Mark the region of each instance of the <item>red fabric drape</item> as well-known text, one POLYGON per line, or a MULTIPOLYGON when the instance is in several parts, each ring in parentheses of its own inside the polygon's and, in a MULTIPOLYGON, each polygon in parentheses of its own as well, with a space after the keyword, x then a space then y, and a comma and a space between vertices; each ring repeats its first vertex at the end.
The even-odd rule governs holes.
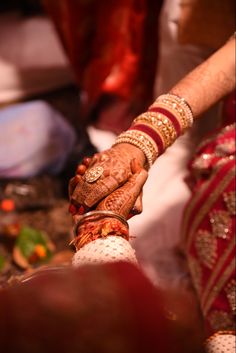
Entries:
MULTIPOLYGON (((77 82, 82 92, 81 99, 82 114, 88 116, 97 106, 105 94, 117 98, 119 102, 128 103, 123 116, 122 127, 129 124, 134 116, 144 110, 151 101, 155 73, 157 54, 157 30, 158 16, 162 0, 124 0, 116 1, 106 0, 100 1, 92 0, 88 1, 76 0, 44 0, 45 6, 57 29, 76 76, 77 82), (128 117, 130 111, 132 116, 128 117)), ((114 114, 120 114, 112 110, 113 119, 115 120, 114 114)))

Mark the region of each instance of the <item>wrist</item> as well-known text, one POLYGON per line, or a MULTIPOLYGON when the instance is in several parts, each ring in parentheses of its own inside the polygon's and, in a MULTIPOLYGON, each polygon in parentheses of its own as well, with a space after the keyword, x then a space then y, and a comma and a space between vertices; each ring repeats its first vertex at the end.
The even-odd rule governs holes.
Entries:
POLYGON ((131 157, 131 159, 135 158, 140 162, 141 166, 144 166, 146 159, 145 155, 142 150, 134 145, 133 145, 129 143, 120 143, 113 146, 114 149, 118 149, 121 151, 125 151, 129 153, 131 157))

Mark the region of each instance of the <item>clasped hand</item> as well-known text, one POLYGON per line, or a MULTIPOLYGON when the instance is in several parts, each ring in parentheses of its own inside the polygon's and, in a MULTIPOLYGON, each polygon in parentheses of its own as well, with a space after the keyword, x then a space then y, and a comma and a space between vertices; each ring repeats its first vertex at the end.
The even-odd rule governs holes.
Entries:
POLYGON ((91 158, 85 158, 82 163, 77 169, 77 174, 71 180, 69 184, 70 210, 73 216, 81 215, 91 210, 107 210, 115 212, 127 218, 142 211, 142 205, 141 196, 142 188, 147 178, 148 173, 144 168, 145 159, 143 153, 137 148, 131 145, 125 144, 120 144, 100 153, 96 154, 91 158))

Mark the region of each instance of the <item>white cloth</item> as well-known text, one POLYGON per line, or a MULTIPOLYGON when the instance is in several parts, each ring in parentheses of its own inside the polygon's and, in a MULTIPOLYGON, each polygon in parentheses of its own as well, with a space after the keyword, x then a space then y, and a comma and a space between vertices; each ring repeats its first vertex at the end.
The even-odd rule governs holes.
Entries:
POLYGON ((236 349, 236 338, 234 334, 216 334, 218 335, 214 335, 207 341, 206 345, 207 353, 235 353, 236 349))
POLYGON ((121 237, 115 236, 109 236, 103 239, 101 238, 97 239, 85 245, 79 250, 75 254, 73 258, 72 264, 77 267, 88 264, 95 264, 113 262, 123 261, 130 262, 137 265, 137 260, 135 255, 135 251, 132 247, 129 242, 121 237))

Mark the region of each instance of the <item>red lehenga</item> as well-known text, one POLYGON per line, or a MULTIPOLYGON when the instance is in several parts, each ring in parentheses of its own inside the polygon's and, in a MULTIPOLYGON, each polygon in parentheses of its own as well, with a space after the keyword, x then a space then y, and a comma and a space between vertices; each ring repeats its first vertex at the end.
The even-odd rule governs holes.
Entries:
POLYGON ((220 330, 235 330, 236 299, 235 256, 235 217, 236 213, 235 184, 235 142, 236 134, 235 113, 235 93, 233 93, 224 106, 223 110, 228 124, 210 136, 199 146, 196 156, 190 163, 192 196, 186 208, 183 225, 183 231, 186 241, 186 247, 189 265, 195 287, 199 297, 202 310, 205 320, 207 333, 210 334, 220 330))

